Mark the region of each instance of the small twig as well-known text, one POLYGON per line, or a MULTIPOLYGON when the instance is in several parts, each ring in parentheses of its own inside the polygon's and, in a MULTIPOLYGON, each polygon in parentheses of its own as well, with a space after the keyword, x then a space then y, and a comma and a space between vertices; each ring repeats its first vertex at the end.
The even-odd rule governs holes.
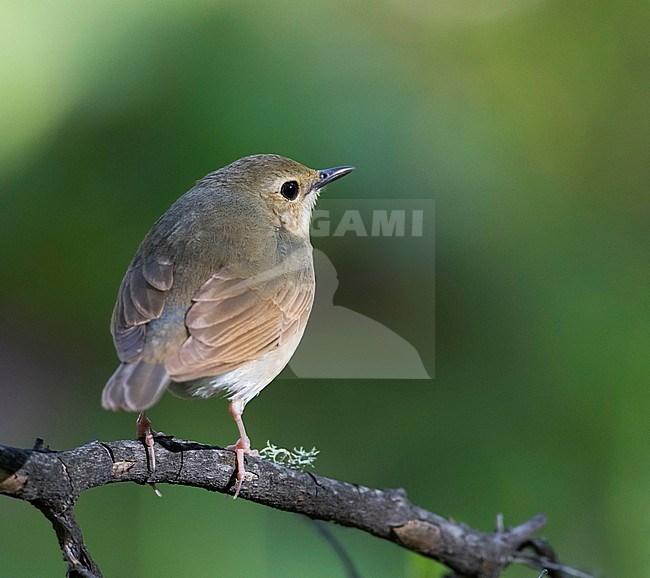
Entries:
POLYGON ((540 563, 544 568, 544 573, 553 578, 596 578, 591 574, 587 573, 578 569, 563 565, 546 558, 524 553, 519 553, 514 557, 513 562, 522 563, 536 569, 539 568, 540 563))
POLYGON ((347 552, 336 538, 328 527, 323 522, 316 520, 309 520, 312 525, 323 538, 328 543, 342 563, 347 578, 360 578, 360 574, 358 572, 353 561, 347 552))

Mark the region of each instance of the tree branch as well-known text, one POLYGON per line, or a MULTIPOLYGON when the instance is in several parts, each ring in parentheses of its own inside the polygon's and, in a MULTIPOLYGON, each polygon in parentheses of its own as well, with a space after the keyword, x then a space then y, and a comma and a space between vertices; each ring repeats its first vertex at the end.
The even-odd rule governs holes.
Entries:
MULTIPOLYGON (((313 519, 333 522, 365 531, 445 564, 459 577, 493 578, 512 563, 523 563, 540 570, 546 567, 553 578, 587 575, 560 565, 549 545, 533 535, 547 523, 543 515, 539 515, 518 526, 489 533, 481 532, 418 507, 408 501, 404 489, 378 490, 331 479, 255 458, 247 458, 248 479, 244 483, 239 497, 277 509, 303 514, 313 519)), ((80 494, 87 489, 112 483, 129 481, 141 484, 165 483, 202 488, 220 493, 234 493, 235 453, 215 447, 168 437, 157 437, 156 442, 156 472, 150 472, 144 445, 139 441, 92 442, 68 451, 56 452, 45 449, 39 443, 31 450, 0 446, 0 493, 29 502, 40 510, 53 525, 71 577, 101 577, 100 570, 89 554, 73 514, 73 508, 80 494)))

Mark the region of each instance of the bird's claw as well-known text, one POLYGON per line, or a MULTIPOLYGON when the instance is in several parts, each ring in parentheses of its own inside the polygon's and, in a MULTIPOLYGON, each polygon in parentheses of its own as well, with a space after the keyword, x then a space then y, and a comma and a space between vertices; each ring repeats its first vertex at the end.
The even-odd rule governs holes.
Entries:
POLYGON ((146 412, 142 412, 139 416, 136 422, 137 427, 137 431, 136 435, 138 439, 143 439, 146 447, 150 471, 153 473, 156 471, 156 461, 154 448, 155 438, 164 435, 162 432, 156 432, 151 426, 151 421, 146 417, 146 412))
POLYGON ((245 463, 245 456, 248 455, 254 457, 260 457, 259 451, 250 448, 250 440, 246 437, 243 441, 241 438, 235 443, 224 448, 231 451, 235 451, 237 463, 237 480, 233 499, 237 498, 240 492, 244 480, 246 476, 245 463))

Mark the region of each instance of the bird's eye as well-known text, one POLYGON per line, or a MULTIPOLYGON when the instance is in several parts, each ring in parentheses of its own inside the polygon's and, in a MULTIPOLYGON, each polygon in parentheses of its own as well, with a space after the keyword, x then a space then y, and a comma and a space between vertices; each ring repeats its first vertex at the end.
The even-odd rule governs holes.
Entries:
POLYGON ((298 183, 295 181, 288 181, 283 184, 280 191, 281 195, 286 199, 292 201, 298 197, 299 189, 298 183))

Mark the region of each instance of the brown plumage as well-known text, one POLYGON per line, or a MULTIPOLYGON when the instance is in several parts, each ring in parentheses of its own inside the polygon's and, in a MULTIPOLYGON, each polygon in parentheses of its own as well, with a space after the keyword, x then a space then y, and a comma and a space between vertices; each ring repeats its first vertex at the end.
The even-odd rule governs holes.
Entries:
POLYGON ((246 403, 262 390, 286 365, 302 337, 314 298, 314 275, 309 231, 311 212, 321 187, 353 170, 351 166, 317 171, 278 155, 256 155, 241 159, 203 178, 157 221, 140 246, 122 282, 112 318, 111 331, 121 364, 103 390, 102 405, 107 409, 142 412, 138 428, 152 446, 151 431, 145 413, 168 390, 182 397, 209 397, 225 393, 231 400, 231 411, 240 429, 240 440, 232 447, 238 452, 238 493, 243 475, 243 454, 252 452, 240 417, 246 403))

